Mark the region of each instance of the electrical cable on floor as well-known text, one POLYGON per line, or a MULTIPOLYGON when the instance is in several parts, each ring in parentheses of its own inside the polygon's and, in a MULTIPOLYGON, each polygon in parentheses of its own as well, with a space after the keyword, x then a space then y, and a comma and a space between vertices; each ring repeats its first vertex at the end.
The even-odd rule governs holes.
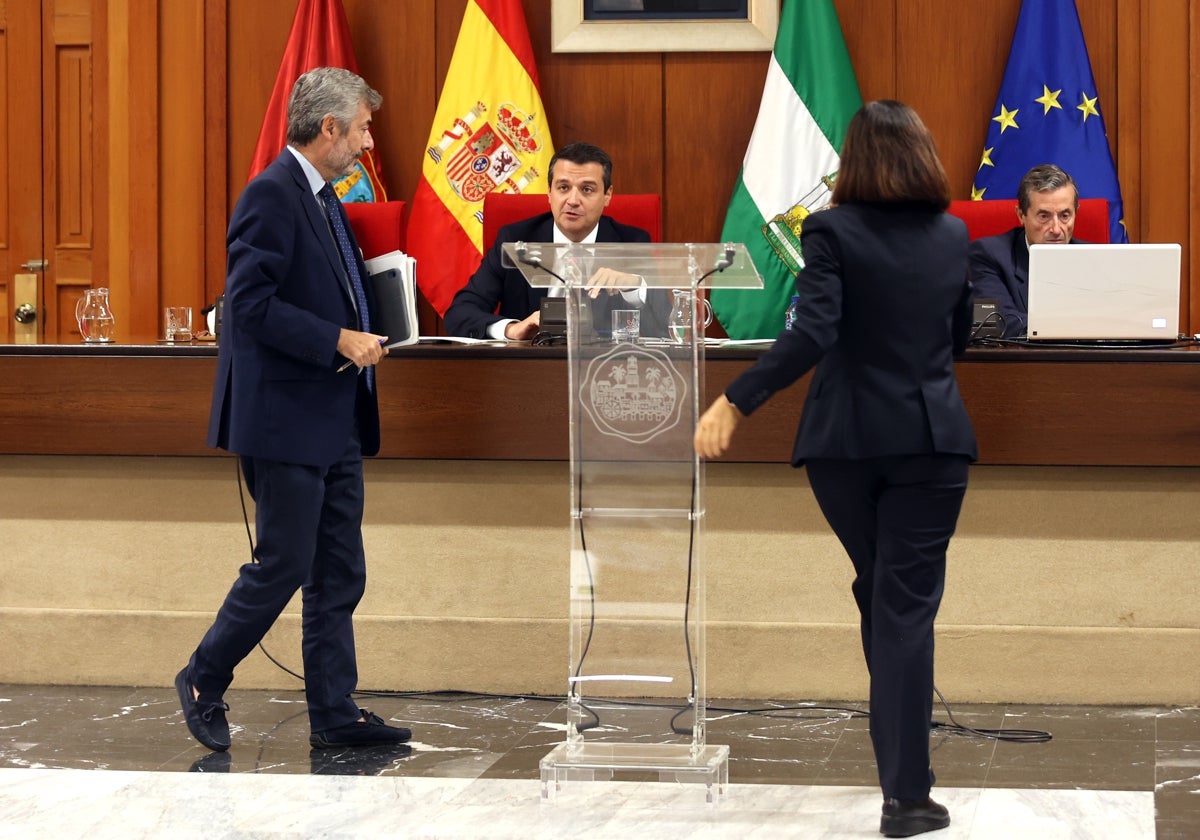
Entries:
MULTIPOLYGON (((935 685, 934 689, 951 722, 931 721, 931 730, 953 735, 974 736, 992 740, 1021 743, 1044 743, 1051 740, 1052 734, 1039 730, 1011 729, 979 729, 960 724, 955 718, 950 706, 935 685)), ((461 702, 471 698, 494 699, 515 699, 543 702, 561 703, 565 698, 545 695, 457 690, 380 691, 374 690, 356 690, 355 695, 365 697, 407 699, 425 699, 446 698, 445 702, 461 702)), ((768 706, 746 709, 708 705, 705 710, 735 716, 781 717, 793 719, 798 716, 780 714, 786 712, 817 711, 835 713, 821 716, 832 720, 838 715, 847 715, 852 718, 869 717, 869 712, 849 707, 801 704, 787 706, 768 706)), ((674 734, 691 735, 691 728, 676 727, 677 719, 695 706, 681 706, 621 699, 612 701, 617 705, 678 710, 669 723, 674 734)), ((243 490, 243 479, 239 457, 235 457, 237 482, 244 523, 252 562, 257 563, 243 490)), ((303 682, 304 677, 284 665, 271 655, 260 640, 258 647, 269 660, 284 672, 303 682)), ((582 731, 600 726, 600 716, 585 704, 579 705, 595 719, 578 727, 582 731)), ((690 602, 691 551, 689 547, 688 588, 690 602)), ((589 627, 588 646, 592 638, 589 627)), ((583 540, 581 517, 580 532, 583 540)), ((586 542, 583 551, 586 558, 586 542)), ((690 665, 690 642, 688 660, 690 665)), ((592 621, 595 613, 593 604, 592 621)), ((685 643, 687 638, 685 622, 685 643)))
POLYGON ((1038 730, 1014 729, 983 729, 970 727, 959 723, 954 717, 952 710, 939 689, 935 685, 934 690, 938 698, 945 709, 950 720, 949 724, 934 720, 931 725, 934 731, 943 732, 949 734, 980 737, 991 740, 1020 743, 1045 743, 1051 740, 1052 736, 1049 732, 1038 730))

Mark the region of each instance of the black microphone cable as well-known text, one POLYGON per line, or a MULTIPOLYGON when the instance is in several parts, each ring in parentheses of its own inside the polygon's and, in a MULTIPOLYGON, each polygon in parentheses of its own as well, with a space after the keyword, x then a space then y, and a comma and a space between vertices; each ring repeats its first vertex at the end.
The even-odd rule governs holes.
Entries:
POLYGON ((998 312, 991 312, 983 320, 974 326, 969 338, 969 343, 974 343, 980 341, 986 341, 995 338, 994 336, 980 336, 980 332, 986 327, 992 325, 1000 325, 1002 336, 1006 325, 1003 315, 998 312))
POLYGON ((974 736, 997 741, 1024 743, 1047 743, 1053 738, 1049 732, 1039 730, 1015 729, 998 729, 974 728, 961 724, 955 719, 950 706, 935 684, 934 691, 948 715, 950 724, 935 720, 931 721, 931 730, 957 735, 974 736))
MULTIPOLYGON (((244 479, 241 467, 241 456, 234 455, 234 459, 236 467, 236 480, 247 539, 251 561, 254 565, 259 563, 255 550, 255 545, 250 529, 247 508, 243 491, 244 479)), ((279 668, 302 682, 305 676, 292 670, 273 657, 260 640, 258 647, 267 658, 279 668)))

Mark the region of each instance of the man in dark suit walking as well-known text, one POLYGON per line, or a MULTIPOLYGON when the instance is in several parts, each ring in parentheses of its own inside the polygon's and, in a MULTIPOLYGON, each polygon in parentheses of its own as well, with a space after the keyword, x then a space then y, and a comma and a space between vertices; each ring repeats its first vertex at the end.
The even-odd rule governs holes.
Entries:
POLYGON ((223 696, 239 663, 258 644, 296 592, 302 590, 302 647, 306 696, 314 748, 398 744, 409 739, 409 729, 391 726, 354 703, 357 674, 352 615, 365 589, 365 561, 361 531, 364 496, 362 457, 379 451, 379 425, 373 366, 386 354, 385 337, 371 332, 366 269, 331 182, 348 173, 361 155, 372 148, 371 115, 383 99, 358 76, 340 68, 316 68, 297 79, 288 102, 287 148, 242 192, 228 229, 226 303, 207 443, 237 454, 256 508, 255 561, 244 565, 211 626, 175 682, 190 733, 210 750, 225 751, 231 744, 223 696))
MULTIPOLYGON (((549 176, 549 212, 503 227, 474 275, 455 296, 443 319, 447 334, 479 339, 531 340, 539 330, 541 302, 548 290, 532 288, 518 269, 503 266, 501 247, 507 242, 648 243, 651 237, 645 230, 616 222, 602 213, 612 197, 612 160, 601 148, 585 143, 571 143, 558 150, 551 160, 549 176)), ((665 336, 671 303, 665 293, 640 287, 640 278, 603 268, 589 279, 596 286, 613 286, 607 295, 591 294, 597 301, 596 324, 606 324, 610 309, 642 309, 641 334, 665 336), (632 281, 632 286, 621 287, 622 280, 632 281)))

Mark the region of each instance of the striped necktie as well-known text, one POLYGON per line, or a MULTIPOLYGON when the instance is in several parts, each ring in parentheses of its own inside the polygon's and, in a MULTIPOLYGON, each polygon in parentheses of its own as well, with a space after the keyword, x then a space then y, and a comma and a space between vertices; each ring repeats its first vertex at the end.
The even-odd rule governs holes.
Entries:
MULTIPOLYGON (((328 219, 353 291, 357 309, 360 328, 363 332, 370 332, 370 322, 366 296, 354 251, 347 228, 343 210, 331 184, 327 183, 318 193, 323 201, 328 219)), ((366 371, 368 389, 374 392, 374 366, 367 366, 366 371)))

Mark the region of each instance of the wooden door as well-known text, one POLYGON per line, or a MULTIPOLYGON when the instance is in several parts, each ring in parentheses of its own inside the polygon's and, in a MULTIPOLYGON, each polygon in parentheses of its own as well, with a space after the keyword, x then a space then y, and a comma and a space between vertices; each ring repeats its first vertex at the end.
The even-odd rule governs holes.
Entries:
POLYGON ((41 66, 41 9, 37 0, 0 0, 0 65, 6 70, 0 78, 0 301, 4 308, 0 320, 0 342, 36 341, 41 333, 43 309, 40 297, 40 276, 35 262, 43 257, 42 221, 41 66), (17 323, 18 311, 24 323, 17 323))
POLYGON ((103 285, 106 231, 103 212, 96 212, 107 192, 104 185, 106 141, 101 122, 106 111, 98 94, 102 51, 96 47, 103 32, 104 0, 0 0, 0 64, 6 68, 0 87, 0 158, 4 168, 0 190, 0 301, 3 307, 0 341, 77 341, 79 337, 74 314, 75 302, 93 282, 103 285))

